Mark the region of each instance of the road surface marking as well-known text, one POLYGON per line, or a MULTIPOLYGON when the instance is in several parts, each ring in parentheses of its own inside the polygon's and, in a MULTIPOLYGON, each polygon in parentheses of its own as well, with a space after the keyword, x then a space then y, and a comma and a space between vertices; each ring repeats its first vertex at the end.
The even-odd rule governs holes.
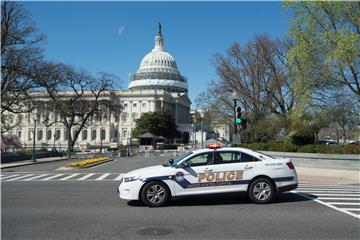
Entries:
POLYGON ((56 178, 57 177, 64 175, 65 174, 59 174, 52 176, 42 179, 41 180, 41 181, 45 181, 56 178))
POLYGON ((12 175, 0 178, 2 179, 0 180, 8 179, 14 177, 19 176, 17 173, 16 175, 12 175))
POLYGON ((119 176, 112 180, 116 181, 119 181, 123 178, 124 174, 120 174, 119 176))
POLYGON ((347 196, 351 197, 355 196, 356 197, 360 197, 360 194, 341 194, 333 193, 335 194, 331 193, 327 194, 328 193, 319 193, 315 195, 320 196, 345 196, 343 197, 347 196))
POLYGON ((360 206, 360 203, 359 202, 353 203, 355 202, 326 202, 327 204, 338 205, 356 205, 360 206))
POLYGON ((77 180, 84 180, 94 175, 95 175, 95 173, 91 173, 89 174, 88 174, 84 176, 77 180))
POLYGON ((319 197, 319 199, 326 200, 358 200, 359 202, 360 198, 347 198, 333 197, 319 197))
POLYGON ((78 173, 73 173, 75 174, 71 174, 71 175, 64 178, 58 179, 61 181, 67 180, 80 174, 78 173))
POLYGON ((37 176, 26 179, 24 179, 24 181, 28 181, 40 178, 51 174, 40 174, 42 175, 37 175, 37 176))
POLYGON ((105 173, 107 174, 103 174, 103 175, 96 179, 94 180, 99 181, 105 179, 106 177, 110 175, 110 173, 105 173))
POLYGON ((360 211, 360 208, 343 208, 343 210, 350 211, 360 211))
POLYGON ((5 180, 8 181, 14 181, 20 179, 21 179, 32 176, 35 174, 26 174, 28 175, 24 175, 14 178, 5 180))

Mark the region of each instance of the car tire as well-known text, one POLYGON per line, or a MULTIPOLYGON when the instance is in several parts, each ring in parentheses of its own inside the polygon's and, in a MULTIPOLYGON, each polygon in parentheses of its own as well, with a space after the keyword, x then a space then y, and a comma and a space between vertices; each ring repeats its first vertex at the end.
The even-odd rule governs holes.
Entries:
POLYGON ((273 184, 269 179, 263 178, 260 178, 256 179, 250 184, 248 194, 252 202, 259 204, 263 204, 267 203, 271 201, 275 194, 275 188, 273 184))
POLYGON ((158 207, 163 206, 169 201, 170 197, 170 192, 166 184, 162 182, 156 181, 152 181, 148 183, 142 188, 141 195, 141 199, 144 204, 150 207, 158 207))

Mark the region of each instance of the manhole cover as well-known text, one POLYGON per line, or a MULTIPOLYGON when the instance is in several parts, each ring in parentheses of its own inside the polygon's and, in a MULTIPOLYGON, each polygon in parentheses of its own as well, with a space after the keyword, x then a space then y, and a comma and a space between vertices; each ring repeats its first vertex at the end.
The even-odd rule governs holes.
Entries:
POLYGON ((153 228, 147 228, 143 229, 138 232, 140 235, 151 236, 162 236, 170 234, 172 231, 171 229, 165 228, 151 227, 153 228))

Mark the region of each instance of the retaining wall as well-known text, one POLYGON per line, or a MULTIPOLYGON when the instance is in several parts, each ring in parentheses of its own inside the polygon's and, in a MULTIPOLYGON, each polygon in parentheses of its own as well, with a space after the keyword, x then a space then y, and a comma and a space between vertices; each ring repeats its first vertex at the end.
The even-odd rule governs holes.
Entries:
POLYGON ((295 166, 304 167, 324 168, 335 169, 349 170, 360 171, 360 154, 330 154, 308 153, 302 153, 284 152, 260 151, 259 152, 276 157, 285 157, 291 159, 295 166))

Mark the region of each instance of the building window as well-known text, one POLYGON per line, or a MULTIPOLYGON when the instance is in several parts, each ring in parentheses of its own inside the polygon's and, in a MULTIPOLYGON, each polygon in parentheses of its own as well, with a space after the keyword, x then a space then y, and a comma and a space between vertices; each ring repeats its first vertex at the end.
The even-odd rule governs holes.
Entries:
POLYGON ((143 108, 147 107, 146 106, 146 102, 143 102, 142 105, 143 108))
POLYGON ((105 129, 101 129, 101 140, 105 140, 106 136, 106 130, 105 129))
POLYGON ((91 133, 91 140, 96 140, 96 136, 97 134, 96 133, 96 129, 93 129, 91 133))
POLYGON ((18 133, 18 137, 21 138, 21 135, 22 133, 19 129, 18 133))
POLYGON ((29 129, 28 135, 28 139, 29 141, 33 139, 33 129, 29 129))
POLYGON ((119 122, 119 116, 115 116, 115 122, 119 122))
POLYGON ((127 137, 127 132, 128 130, 127 129, 123 129, 122 135, 124 136, 122 137, 127 137))
POLYGON ((127 108, 128 106, 128 104, 126 102, 124 105, 124 108, 127 108))
POLYGON ((82 140, 87 140, 87 130, 83 130, 82 133, 82 140))
POLYGON ((133 107, 137 107, 137 104, 135 103, 133 103, 133 107))
POLYGON ((114 138, 118 138, 118 131, 116 129, 114 132, 114 138))
POLYGON ((37 140, 42 140, 43 136, 43 130, 39 129, 41 130, 38 130, 37 135, 37 140))
POLYGON ((52 136, 52 131, 51 130, 47 130, 47 140, 50 140, 52 136))
POLYGON ((122 122, 127 122, 128 114, 129 113, 124 112, 122 115, 122 122))
POLYGON ((138 113, 134 113, 136 112, 132 113, 132 115, 133 121, 137 119, 138 119, 138 113))
POLYGON ((12 115, 10 115, 9 118, 11 125, 14 121, 14 116, 12 115))
POLYGON ((55 140, 59 140, 61 135, 61 131, 58 129, 56 130, 55 131, 55 140))

